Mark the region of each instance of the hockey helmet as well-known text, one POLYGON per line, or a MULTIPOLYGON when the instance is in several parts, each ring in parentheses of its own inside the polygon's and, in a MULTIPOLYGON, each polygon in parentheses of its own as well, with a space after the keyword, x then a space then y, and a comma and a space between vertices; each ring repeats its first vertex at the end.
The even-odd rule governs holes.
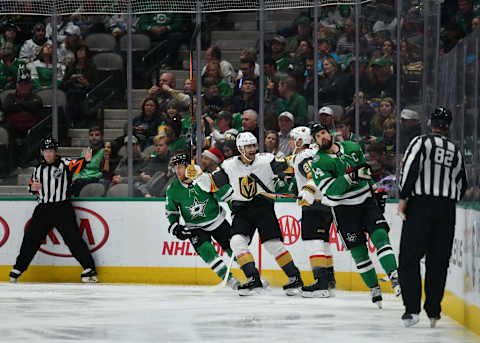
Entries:
POLYGON ((239 149, 244 146, 254 144, 257 146, 258 146, 257 138, 250 132, 240 132, 236 139, 236 143, 237 149, 239 149))
POLYGON ((325 125, 324 124, 319 122, 320 123, 310 123, 309 127, 310 127, 311 136, 313 137, 313 140, 315 140, 315 135, 322 130, 326 130, 330 132, 329 128, 325 125))
POLYGON ((41 143, 41 151, 51 149, 57 150, 58 146, 58 142, 51 136, 44 138, 41 143))
POLYGON ((432 126, 434 126, 438 127, 442 129, 448 129, 451 122, 453 118, 452 113, 450 110, 442 106, 435 108, 435 110, 431 114, 431 120, 432 126))
POLYGON ((290 132, 290 137, 294 139, 294 140, 296 144, 299 139, 302 139, 303 145, 307 145, 311 144, 312 139, 311 132, 309 128, 304 126, 294 127, 290 132))

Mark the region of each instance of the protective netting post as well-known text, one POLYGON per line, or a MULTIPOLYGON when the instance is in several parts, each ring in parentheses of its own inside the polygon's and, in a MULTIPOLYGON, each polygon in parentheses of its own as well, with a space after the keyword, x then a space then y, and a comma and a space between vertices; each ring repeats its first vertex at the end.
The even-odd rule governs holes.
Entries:
MULTIPOLYGON (((400 120, 401 122, 400 113, 400 103, 401 99, 400 88, 400 77, 401 73, 400 54, 400 46, 399 42, 401 41, 401 28, 399 24, 397 24, 396 29, 396 38, 397 42, 396 57, 396 98, 395 100, 397 105, 396 108, 396 123, 395 152, 396 166, 395 164, 396 177, 397 183, 400 177, 400 161, 401 157, 400 144, 400 120)), ((397 0, 396 17, 398 23, 400 23, 401 16, 402 0, 397 0)), ((399 190, 397 186, 395 191, 396 193, 395 195, 398 199, 399 195, 399 190)))
POLYGON ((57 89, 58 85, 57 80, 57 64, 58 56, 57 51, 58 47, 57 38, 57 14, 56 7, 55 4, 52 8, 52 16, 51 20, 52 30, 52 136, 58 141, 59 136, 58 127, 58 114, 57 93, 57 89))
POLYGON ((314 85, 314 122, 318 122, 319 117, 318 110, 318 85, 319 87, 318 80, 318 12, 319 0, 315 0, 314 5, 314 30, 312 40, 313 38, 314 56, 314 67, 313 65, 314 85))
MULTIPOLYGON (((264 98, 264 44, 264 11, 265 9, 264 4, 264 0, 259 0, 259 32, 260 38, 259 36, 260 60, 260 79, 259 99, 265 99, 264 98)), ((259 151, 264 153, 264 101, 262 100, 259 103, 259 116, 258 120, 259 126, 259 151)))
POLYGON ((201 95, 202 91, 201 72, 201 23, 202 17, 201 4, 200 0, 196 0, 196 26, 198 29, 196 37, 196 82, 197 87, 196 90, 197 105, 196 112, 196 140, 197 144, 196 153, 197 163, 201 165, 201 155, 203 147, 201 143, 203 139, 203 135, 201 122, 202 118, 202 99, 201 95))
POLYGON ((360 17, 361 11, 360 4, 360 0, 358 0, 355 5, 355 96, 355 132, 360 135, 360 109, 359 98, 360 82, 359 77, 360 63, 359 58, 360 60, 360 17))
POLYGON ((132 97, 132 31, 132 13, 131 0, 129 0, 128 3, 127 26, 127 44, 128 48, 127 55, 127 97, 128 119, 128 143, 127 147, 128 153, 128 196, 132 198, 134 193, 133 184, 133 140, 132 136, 133 128, 132 97))

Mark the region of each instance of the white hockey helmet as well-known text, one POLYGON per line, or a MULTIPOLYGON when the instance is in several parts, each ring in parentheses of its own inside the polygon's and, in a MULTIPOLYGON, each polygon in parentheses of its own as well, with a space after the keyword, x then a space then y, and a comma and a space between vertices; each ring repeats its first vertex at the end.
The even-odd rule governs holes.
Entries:
POLYGON ((302 139, 303 145, 307 145, 311 144, 312 139, 311 132, 309 128, 304 126, 298 126, 300 127, 296 127, 291 130, 289 135, 291 136, 294 140, 296 144, 299 139, 302 139))
POLYGON ((240 152, 240 148, 245 146, 248 145, 254 144, 258 147, 258 143, 256 137, 250 132, 242 132, 240 133, 239 133, 236 139, 236 145, 240 152))

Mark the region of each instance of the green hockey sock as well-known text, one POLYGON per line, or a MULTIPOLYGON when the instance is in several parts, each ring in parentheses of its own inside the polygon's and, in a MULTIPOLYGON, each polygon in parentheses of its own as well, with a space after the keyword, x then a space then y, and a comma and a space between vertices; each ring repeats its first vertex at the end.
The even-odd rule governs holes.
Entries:
POLYGON ((380 263, 384 270, 388 274, 397 269, 397 264, 396 260, 389 238, 388 234, 385 229, 381 228, 374 231, 370 236, 371 240, 375 247, 377 251, 377 255, 380 263))
POLYGON ((378 280, 374 266, 372 262, 369 257, 368 252, 367 246, 364 244, 351 248, 351 254, 356 264, 357 269, 361 276, 367 287, 372 288, 378 286, 378 280))
POLYGON ((204 242, 198 247, 197 252, 204 262, 206 262, 213 271, 222 279, 224 279, 227 268, 226 264, 223 261, 221 257, 219 257, 214 247, 211 242, 204 242))

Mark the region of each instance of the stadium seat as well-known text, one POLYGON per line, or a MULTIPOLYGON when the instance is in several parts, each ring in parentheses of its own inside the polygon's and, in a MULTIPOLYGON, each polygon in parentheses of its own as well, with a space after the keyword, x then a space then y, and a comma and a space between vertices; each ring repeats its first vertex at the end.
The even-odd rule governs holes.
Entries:
POLYGON ((128 184, 115 184, 117 185, 112 185, 108 190, 106 194, 106 198, 107 197, 115 198, 128 197, 128 184))
POLYGON ((94 33, 89 35, 85 39, 85 44, 89 49, 90 51, 98 53, 103 52, 108 52, 113 51, 116 45, 116 39, 111 34, 101 33, 94 33))
MULTIPOLYGON (((142 51, 148 51, 151 46, 151 42, 150 37, 144 34, 132 34, 132 50, 133 52, 142 51)), ((128 50, 128 37, 129 36, 125 35, 120 38, 119 44, 120 46, 120 51, 125 52, 128 50)))
POLYGON ((103 197, 105 193, 105 186, 99 183, 92 183, 83 187, 79 194, 79 197, 103 197))

